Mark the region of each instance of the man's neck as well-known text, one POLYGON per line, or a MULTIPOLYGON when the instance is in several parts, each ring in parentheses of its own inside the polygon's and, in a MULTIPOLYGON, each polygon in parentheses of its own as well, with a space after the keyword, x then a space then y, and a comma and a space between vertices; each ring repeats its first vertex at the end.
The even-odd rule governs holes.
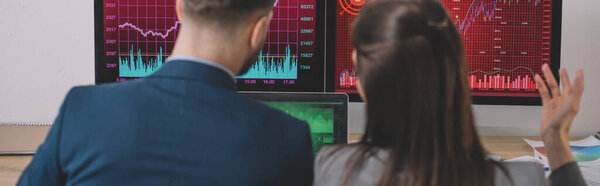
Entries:
POLYGON ((240 53, 236 53, 235 50, 226 44, 223 44, 227 41, 219 41, 215 36, 211 37, 210 34, 187 34, 183 28, 178 37, 177 41, 171 55, 182 55, 195 57, 207 60, 218 64, 223 66, 228 69, 234 74, 236 74, 240 71, 242 63, 242 58, 239 57, 240 53))

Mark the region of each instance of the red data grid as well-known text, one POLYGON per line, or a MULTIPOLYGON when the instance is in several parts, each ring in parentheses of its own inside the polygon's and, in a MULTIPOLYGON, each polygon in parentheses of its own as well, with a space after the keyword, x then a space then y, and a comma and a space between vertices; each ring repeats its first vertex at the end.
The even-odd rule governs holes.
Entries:
POLYGON ((351 57, 353 48, 351 40, 351 29, 352 23, 359 11, 361 7, 367 0, 336 0, 336 31, 335 38, 336 42, 335 57, 335 71, 336 77, 335 92, 358 93, 356 89, 356 75, 354 66, 351 57))
MULTIPOLYGON (((455 24, 461 35, 466 48, 469 75, 468 82, 474 96, 539 97, 532 79, 535 73, 541 73, 540 66, 545 63, 550 63, 551 45, 552 0, 441 0, 448 10, 455 24)), ((336 92, 356 93, 355 86, 355 76, 351 59, 352 48, 351 43, 351 25, 355 16, 353 10, 359 11, 360 6, 356 6, 351 0, 338 0, 336 9, 338 13, 336 19, 336 92)))
POLYGON ((550 62, 551 42, 552 0, 442 0, 461 35, 466 48, 469 75, 468 82, 474 96, 538 97, 537 88, 533 81, 533 76, 537 73, 541 73, 541 64, 550 62))

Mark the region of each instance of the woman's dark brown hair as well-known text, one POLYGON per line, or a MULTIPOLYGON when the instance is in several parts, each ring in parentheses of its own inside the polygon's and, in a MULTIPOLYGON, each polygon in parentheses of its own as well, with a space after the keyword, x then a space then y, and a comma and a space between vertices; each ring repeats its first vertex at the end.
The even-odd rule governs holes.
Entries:
POLYGON ((354 24, 353 31, 353 40, 357 55, 357 66, 358 76, 366 97, 367 107, 367 122, 365 134, 358 145, 360 150, 353 154, 348 162, 349 168, 345 180, 352 178, 361 168, 366 159, 374 156, 378 150, 386 149, 390 152, 379 185, 442 185, 455 186, 478 185, 494 185, 494 169, 497 163, 486 158, 486 153, 478 137, 471 108, 471 100, 470 91, 467 85, 467 66, 464 49, 460 36, 442 4, 436 0, 371 0, 361 11, 354 24))

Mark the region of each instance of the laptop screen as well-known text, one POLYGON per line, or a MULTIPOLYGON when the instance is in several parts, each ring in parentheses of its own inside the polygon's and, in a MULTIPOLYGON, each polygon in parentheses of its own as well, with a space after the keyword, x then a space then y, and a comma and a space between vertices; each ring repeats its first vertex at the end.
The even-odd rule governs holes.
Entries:
POLYGON ((347 143, 347 103, 348 97, 344 94, 304 94, 282 93, 246 93, 246 95, 284 112, 296 118, 307 122, 310 128, 313 145, 313 149, 315 154, 325 145, 338 144, 343 144, 347 143))

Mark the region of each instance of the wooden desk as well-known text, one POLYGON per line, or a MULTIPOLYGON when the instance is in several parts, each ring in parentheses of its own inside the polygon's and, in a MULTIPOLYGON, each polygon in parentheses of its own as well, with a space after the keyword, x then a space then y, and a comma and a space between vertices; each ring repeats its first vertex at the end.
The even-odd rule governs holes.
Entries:
MULTIPOLYGON (((499 155, 503 160, 516 158, 522 156, 529 155, 533 156, 533 151, 531 147, 521 139, 525 138, 533 140, 541 140, 541 137, 525 136, 482 136, 482 142, 484 146, 488 152, 495 155, 499 155)), ((363 134, 350 134, 349 138, 350 141, 355 140, 360 140, 363 134)), ((571 140, 577 140, 582 138, 575 138, 571 140)))
POLYGON ((8 185, 14 186, 18 180, 18 179, 25 168, 28 165, 32 158, 32 156, 0 156, 0 186, 10 186, 8 185))
MULTIPOLYGON (((483 143, 486 149, 491 153, 496 155, 500 155, 502 159, 510 159, 526 155, 533 155, 533 151, 521 138, 526 138, 535 140, 539 140, 539 137, 528 137, 506 136, 487 136, 482 138, 483 143)), ((9 185, 15 185, 22 172, 31 160, 33 156, 0 156, 0 186, 9 185)), ((359 140, 362 135, 360 134, 352 134, 348 137, 352 140, 359 140)))

